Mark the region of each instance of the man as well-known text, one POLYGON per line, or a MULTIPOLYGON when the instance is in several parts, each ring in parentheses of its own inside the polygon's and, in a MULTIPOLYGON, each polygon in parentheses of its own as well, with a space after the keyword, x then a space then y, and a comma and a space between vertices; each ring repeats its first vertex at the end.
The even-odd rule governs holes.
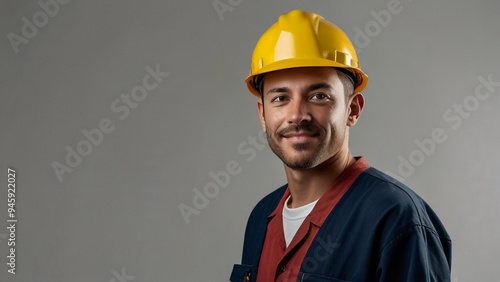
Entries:
POLYGON ((285 15, 261 37, 253 54, 250 76, 246 80, 249 90, 259 98, 257 105, 261 124, 273 152, 283 161, 288 183, 267 196, 256 205, 248 221, 244 242, 242 264, 234 266, 230 281, 360 281, 396 281, 401 282, 450 281, 451 257, 451 240, 435 213, 419 196, 403 184, 370 166, 363 157, 353 157, 348 148, 349 127, 355 125, 364 107, 364 98, 360 91, 366 86, 368 77, 360 70, 355 51, 349 39, 339 28, 313 13, 302 11, 293 11, 285 15))

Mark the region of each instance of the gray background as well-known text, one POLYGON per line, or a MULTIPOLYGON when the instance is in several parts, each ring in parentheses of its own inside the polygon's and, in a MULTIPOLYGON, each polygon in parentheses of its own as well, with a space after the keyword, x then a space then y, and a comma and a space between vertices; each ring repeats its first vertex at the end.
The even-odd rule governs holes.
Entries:
POLYGON ((227 281, 233 264, 240 262, 244 228, 250 211, 260 198, 286 182, 283 167, 267 146, 252 150, 248 138, 257 137, 260 130, 255 97, 248 92, 243 81, 248 73, 251 54, 259 36, 283 14, 297 8, 317 12, 343 29, 353 41, 357 29, 371 28, 369 41, 355 43, 362 68, 371 78, 364 92, 366 103, 360 122, 351 130, 352 154, 365 156, 371 165, 401 179, 427 201, 439 215, 453 239, 453 281, 498 281, 500 223, 498 219, 500 194, 498 109, 500 105, 500 86, 495 86, 490 97, 472 105, 479 76, 500 82, 499 0, 459 1, 401 0, 398 14, 392 14, 389 23, 377 24, 372 13, 387 9, 388 1, 293 1, 219 0, 232 8, 219 16, 211 1, 111 1, 70 1, 59 8, 26 44, 20 44, 16 53, 6 34, 11 32, 22 36, 23 16, 33 23, 33 15, 43 8, 35 1, 1 1, 0 20, 1 165, 0 222, 0 281, 119 281, 115 274, 124 271, 130 281, 227 281), (54 161, 65 165, 66 145, 75 148, 85 137, 81 131, 97 128, 103 118, 109 118, 115 127, 71 173, 64 173, 60 183, 52 167, 54 161), (187 224, 180 213, 179 204, 193 206, 194 188, 201 189, 213 180, 208 173, 223 171, 231 160, 238 162, 240 173, 232 175, 226 188, 222 188, 187 224), (142 83, 147 66, 171 73, 122 120, 110 107, 113 101, 142 83), (7 264, 7 166, 17 169, 17 275, 7 274, 7 264), (397 171, 402 158, 417 157, 419 149, 415 142, 430 138, 435 128, 441 128, 447 137, 406 177, 397 171), (443 114, 458 119, 453 106, 471 102, 461 124, 444 120, 443 114))

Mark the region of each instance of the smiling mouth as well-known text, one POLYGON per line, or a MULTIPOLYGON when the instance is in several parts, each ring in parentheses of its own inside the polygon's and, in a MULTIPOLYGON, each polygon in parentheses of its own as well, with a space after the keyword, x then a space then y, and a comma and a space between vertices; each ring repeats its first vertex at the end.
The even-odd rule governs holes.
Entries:
POLYGON ((318 137, 320 135, 319 134, 299 133, 290 133, 285 135, 282 137, 291 142, 298 143, 304 143, 309 142, 318 137))

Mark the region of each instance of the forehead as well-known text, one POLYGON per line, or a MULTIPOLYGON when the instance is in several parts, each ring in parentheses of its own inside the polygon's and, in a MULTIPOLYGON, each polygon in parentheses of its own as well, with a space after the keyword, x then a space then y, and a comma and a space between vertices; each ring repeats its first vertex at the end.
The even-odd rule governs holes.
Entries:
POLYGON ((292 89, 299 89, 304 88, 312 84, 323 83, 329 84, 335 90, 343 91, 343 87, 338 77, 337 71, 330 67, 301 67, 299 68, 293 68, 270 72, 265 75, 263 79, 264 93, 272 88, 279 87, 286 87, 292 89))

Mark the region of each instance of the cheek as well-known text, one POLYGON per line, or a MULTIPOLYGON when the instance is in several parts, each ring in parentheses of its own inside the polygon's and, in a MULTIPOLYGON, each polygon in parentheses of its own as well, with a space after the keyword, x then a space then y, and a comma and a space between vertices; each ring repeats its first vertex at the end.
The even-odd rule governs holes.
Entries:
POLYGON ((339 118, 339 115, 338 111, 333 108, 321 108, 315 110, 315 114, 314 117, 318 123, 325 125, 327 127, 336 123, 338 118, 339 118))
POLYGON ((340 109, 336 111, 328 111, 330 112, 324 114, 318 122, 323 125, 326 131, 327 131, 327 135, 335 134, 337 135, 342 129, 346 124, 347 118, 346 120, 345 112, 342 110, 344 109, 340 109))
POLYGON ((266 128, 267 128, 273 132, 281 126, 283 119, 280 114, 279 112, 267 113, 266 111, 265 118, 266 128))
POLYGON ((331 120, 335 122, 336 123, 344 123, 347 119, 347 114, 349 109, 346 107, 337 106, 331 110, 330 115, 331 120))

